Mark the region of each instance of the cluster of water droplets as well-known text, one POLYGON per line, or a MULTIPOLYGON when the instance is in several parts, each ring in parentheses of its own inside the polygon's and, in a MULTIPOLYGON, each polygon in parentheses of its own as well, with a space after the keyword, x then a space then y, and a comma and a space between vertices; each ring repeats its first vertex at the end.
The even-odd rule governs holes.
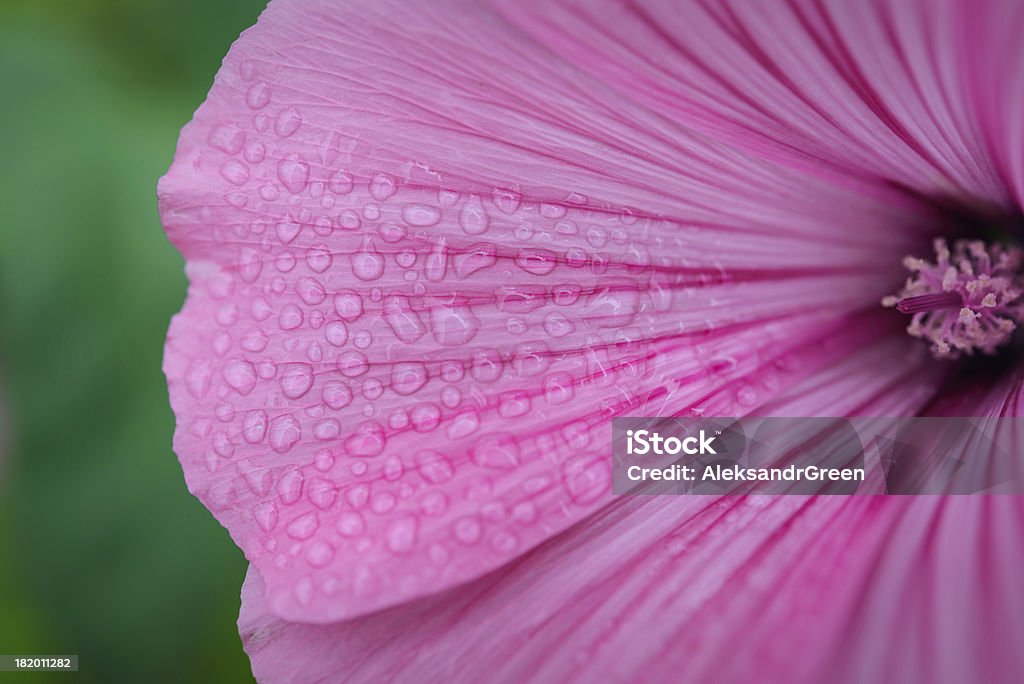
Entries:
MULTIPOLYGON (((350 168, 341 136, 307 124, 303 111, 281 103, 251 64, 239 83, 250 118, 211 125, 202 164, 215 164, 224 183, 224 207, 203 209, 204 238, 225 247, 226 259, 188 266, 207 324, 188 331, 211 349, 188 361, 182 377, 192 401, 206 409, 187 427, 210 477, 203 498, 212 509, 253 521, 241 541, 250 557, 270 556, 274 569, 301 578, 274 600, 308 606, 318 592, 372 594, 387 582, 409 593, 459 560, 460 547, 504 557, 541 540, 597 503, 610 489, 610 471, 602 435, 611 416, 656 411, 671 397, 653 338, 666 323, 681 288, 650 235, 651 220, 614 207, 597 207, 578 192, 544 201, 526 200, 517 188, 450 187, 428 166, 411 161, 402 170, 363 172, 350 168), (401 564, 409 569, 387 577, 352 558, 415 555, 429 562, 401 564)), ((707 376, 737 372, 734 357, 700 358, 695 371, 707 376)), ((735 407, 751 407, 759 401, 755 387, 741 384, 728 398, 735 407)))

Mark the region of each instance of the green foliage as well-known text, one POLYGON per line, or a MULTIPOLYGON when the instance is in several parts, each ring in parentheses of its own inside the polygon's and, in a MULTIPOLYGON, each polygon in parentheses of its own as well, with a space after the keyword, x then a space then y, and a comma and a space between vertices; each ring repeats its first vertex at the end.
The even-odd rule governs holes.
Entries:
MULTIPOLYGON (((234 623, 245 562, 224 531, 188 492, 170 446, 173 421, 160 368, 165 331, 186 293, 181 259, 165 238, 157 218, 155 185, 170 163, 179 130, 202 100, 224 53, 240 31, 253 23, 262 7, 260 0, 205 2, 201 0, 8 0, 0 5, 0 370, 0 405, 9 415, 0 424, 0 514, 0 653, 81 654, 80 681, 251 681, 234 623)), ((23 675, 25 682, 47 679, 23 675)))

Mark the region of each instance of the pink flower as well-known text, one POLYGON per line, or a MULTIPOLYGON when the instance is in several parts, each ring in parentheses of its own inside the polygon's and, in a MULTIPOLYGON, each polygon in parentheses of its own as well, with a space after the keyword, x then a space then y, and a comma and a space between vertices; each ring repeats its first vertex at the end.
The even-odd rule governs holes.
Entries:
POLYGON ((187 260, 190 296, 169 331, 164 365, 178 426, 174 441, 189 487, 227 528, 251 563, 239 626, 257 678, 266 681, 1019 681, 1024 675, 1023 503, 1017 498, 612 497, 609 490, 610 418, 622 415, 1018 415, 1020 368, 1005 349, 1020 318, 1017 261, 1000 261, 997 241, 1018 236, 1024 193, 1024 60, 1018 44, 1024 4, 943 0, 858 3, 430 3, 276 0, 231 49, 207 99, 182 133, 174 164, 159 185, 160 211, 169 236, 187 260))

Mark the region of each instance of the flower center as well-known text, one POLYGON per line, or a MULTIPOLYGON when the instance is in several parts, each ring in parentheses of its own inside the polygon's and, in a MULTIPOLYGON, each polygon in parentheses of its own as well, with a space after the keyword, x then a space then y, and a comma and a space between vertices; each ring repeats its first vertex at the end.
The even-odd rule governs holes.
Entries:
POLYGON ((907 330, 910 335, 930 342, 932 351, 937 358, 952 359, 977 352, 992 354, 1009 341, 1018 324, 1024 322, 1024 275, 1021 270, 1024 253, 1020 248, 986 244, 979 240, 956 240, 951 251, 945 239, 935 239, 935 260, 931 261, 908 256, 903 263, 911 273, 900 294, 883 298, 882 305, 913 316, 907 330))

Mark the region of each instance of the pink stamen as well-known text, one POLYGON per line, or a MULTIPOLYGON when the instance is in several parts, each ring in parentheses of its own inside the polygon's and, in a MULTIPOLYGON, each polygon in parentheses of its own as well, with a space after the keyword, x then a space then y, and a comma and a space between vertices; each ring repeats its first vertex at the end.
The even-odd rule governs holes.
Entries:
POLYGON ((960 309, 963 305, 963 298, 955 292, 945 292, 947 293, 920 295, 902 299, 896 304, 896 308, 900 313, 909 314, 953 308, 960 309))
POLYGON ((884 298, 882 304, 913 316, 907 330, 910 335, 930 341, 933 354, 938 358, 951 359, 977 352, 992 354, 1009 341, 1018 324, 1024 323, 1024 277, 1020 271, 1024 253, 1017 247, 1006 248, 977 241, 958 240, 951 250, 944 239, 935 240, 935 262, 908 256, 903 262, 911 274, 899 295, 884 298))

